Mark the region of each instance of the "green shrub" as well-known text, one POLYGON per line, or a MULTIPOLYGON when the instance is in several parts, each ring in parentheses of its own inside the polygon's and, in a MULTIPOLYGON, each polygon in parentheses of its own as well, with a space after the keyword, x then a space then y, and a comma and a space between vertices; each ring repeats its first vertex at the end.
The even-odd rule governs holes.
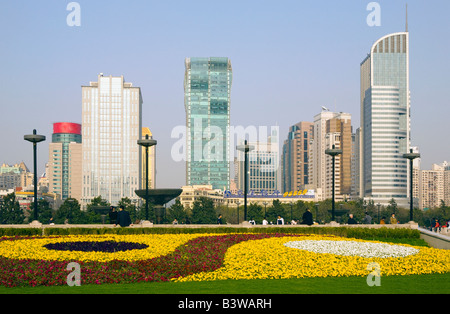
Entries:
POLYGON ((171 228, 154 227, 152 228, 123 228, 119 227, 113 228, 45 228, 43 233, 41 228, 0 228, 0 236, 32 236, 44 234, 45 235, 80 235, 89 234, 93 235, 110 234, 178 234, 185 233, 189 234, 198 233, 270 233, 305 234, 334 235, 338 236, 369 240, 382 239, 420 239, 420 234, 419 230, 398 228, 393 229, 384 227, 383 228, 333 227, 283 227, 253 228, 221 227, 192 228, 181 228, 177 227, 171 228))

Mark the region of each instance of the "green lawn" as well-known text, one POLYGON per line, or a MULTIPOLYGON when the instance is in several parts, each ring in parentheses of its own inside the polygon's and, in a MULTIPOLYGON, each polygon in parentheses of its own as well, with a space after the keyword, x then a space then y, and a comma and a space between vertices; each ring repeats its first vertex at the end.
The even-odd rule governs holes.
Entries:
POLYGON ((450 293, 450 273, 444 274, 402 276, 389 276, 381 277, 381 286, 368 286, 365 277, 325 278, 314 278, 279 280, 235 280, 207 282, 185 282, 181 283, 167 282, 159 282, 132 284, 110 285, 82 285, 78 287, 60 286, 62 287, 8 288, 0 287, 0 294, 446 294, 450 293))

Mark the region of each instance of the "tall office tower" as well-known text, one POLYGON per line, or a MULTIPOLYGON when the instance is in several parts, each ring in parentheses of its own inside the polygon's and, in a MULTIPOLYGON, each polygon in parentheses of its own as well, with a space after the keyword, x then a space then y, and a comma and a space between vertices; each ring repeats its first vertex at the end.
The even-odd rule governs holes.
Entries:
POLYGON ((232 69, 230 60, 226 58, 185 58, 185 70, 184 87, 187 135, 186 164, 186 185, 212 185, 213 189, 228 189, 230 182, 229 136, 230 116, 230 96, 232 81, 232 69))
POLYGON ((289 128, 289 132, 287 138, 284 142, 282 149, 281 164, 281 189, 283 193, 285 192, 296 191, 305 189, 305 185, 309 184, 309 177, 308 173, 309 163, 309 150, 310 152, 309 144, 313 137, 313 122, 299 122, 289 128))
POLYGON ((361 116, 360 189, 360 194, 367 199, 372 199, 376 203, 387 205, 390 199, 394 198, 399 206, 407 207, 409 198, 409 162, 401 156, 409 151, 410 143, 410 101, 409 78, 409 33, 406 31, 385 36, 376 41, 371 48, 370 52, 360 65, 361 79, 361 116))
POLYGON ((124 77, 104 76, 101 72, 97 82, 90 82, 89 86, 82 86, 82 115, 83 137, 83 176, 82 203, 83 207, 96 197, 100 196, 115 206, 121 198, 126 197, 132 200, 138 200, 134 191, 141 188, 141 148, 136 142, 141 138, 142 126, 141 116, 142 108, 142 95, 139 87, 133 87, 132 83, 124 81, 124 77))
POLYGON ((348 113, 337 113, 324 110, 314 117, 314 138, 311 146, 309 168, 309 177, 310 187, 322 190, 322 197, 325 199, 332 197, 332 159, 329 155, 325 154, 325 150, 331 148, 334 144, 335 147, 344 150, 341 155, 336 156, 335 163, 335 195, 337 200, 348 198, 351 192, 351 181, 352 143, 351 115, 348 113))
MULTIPOLYGON (((249 142, 247 143, 253 147, 248 153, 248 191, 251 191, 256 194, 268 193, 270 194, 276 191, 279 191, 279 180, 278 176, 280 163, 279 162, 279 148, 278 131, 272 129, 272 133, 265 142, 261 141, 249 142)), ((237 189, 244 191, 245 175, 245 159, 244 152, 238 150, 238 180, 237 189)), ((238 145, 244 145, 243 140, 238 145)))
POLYGON ((61 195, 62 200, 69 198, 81 199, 81 173, 82 169, 81 165, 82 161, 81 157, 82 145, 81 125, 77 123, 60 122, 53 124, 53 128, 52 141, 49 145, 49 153, 48 172, 47 176, 49 181, 49 192, 61 195))
MULTIPOLYGON (((148 161, 149 165, 148 170, 149 173, 148 178, 148 186, 150 190, 156 188, 156 155, 155 151, 157 146, 151 146, 148 150, 148 161)), ((145 148, 142 148, 142 175, 141 173, 142 180, 142 184, 141 186, 144 190, 146 186, 145 179, 146 181, 146 164, 145 166, 146 160, 146 152, 145 148)), ((145 139, 147 134, 149 137, 149 139, 152 139, 152 133, 148 127, 142 127, 142 139, 145 139)))

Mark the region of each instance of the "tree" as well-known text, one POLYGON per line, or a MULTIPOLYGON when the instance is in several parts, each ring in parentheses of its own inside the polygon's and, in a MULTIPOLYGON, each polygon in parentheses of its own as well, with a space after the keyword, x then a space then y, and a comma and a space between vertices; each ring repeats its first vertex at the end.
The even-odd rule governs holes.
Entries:
POLYGON ((261 224, 264 217, 263 216, 262 206, 259 205, 255 203, 251 203, 248 207, 248 215, 249 219, 251 219, 256 220, 254 221, 261 224))
POLYGON ((389 206, 388 204, 387 208, 390 212, 391 215, 393 213, 396 214, 397 206, 397 204, 394 198, 392 198, 389 202, 389 206))
MULTIPOLYGON (((42 223, 48 223, 51 217, 52 218, 53 216, 53 211, 48 201, 44 199, 39 199, 38 202, 38 218, 37 220, 42 223)), ((29 219, 34 216, 34 202, 31 202, 30 207, 32 208, 31 213, 29 219)))
POLYGON ((100 223, 102 222, 101 215, 101 214, 94 209, 97 207, 107 207, 111 206, 110 203, 105 200, 100 197, 102 196, 97 196, 91 200, 91 203, 87 205, 86 215, 87 221, 85 222, 90 223, 94 223, 92 224, 100 223))
POLYGON ((192 223, 197 224, 215 224, 217 221, 216 213, 214 207, 212 199, 205 197, 201 197, 195 201, 194 200, 192 211, 192 223))
POLYGON ((188 215, 184 208, 179 199, 176 199, 174 204, 173 204, 169 207, 167 215, 170 222, 174 221, 175 218, 179 223, 184 223, 187 221, 188 215))
POLYGON ((269 207, 267 211, 267 217, 266 219, 270 222, 274 222, 272 223, 276 224, 277 218, 279 216, 283 217, 285 220, 286 222, 286 211, 284 207, 279 200, 280 199, 276 199, 272 201, 272 206, 269 207))
POLYGON ((85 212, 81 211, 81 206, 77 199, 71 198, 67 198, 55 213, 54 218, 55 224, 62 224, 66 223, 75 224, 81 224, 86 222, 85 212))
POLYGON ((25 216, 21 208, 18 201, 16 199, 14 192, 5 196, 2 203, 0 207, 0 224, 23 224, 24 222, 25 216))

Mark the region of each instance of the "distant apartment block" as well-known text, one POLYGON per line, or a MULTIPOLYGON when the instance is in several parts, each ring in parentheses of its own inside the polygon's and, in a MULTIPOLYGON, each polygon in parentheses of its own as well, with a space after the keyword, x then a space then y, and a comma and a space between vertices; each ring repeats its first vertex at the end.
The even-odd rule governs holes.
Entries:
POLYGON ((287 138, 283 144, 281 158, 281 189, 283 193, 292 191, 305 190, 305 185, 309 184, 309 175, 310 143, 313 138, 313 122, 304 122, 302 121, 290 127, 287 138))
POLYGON ((349 199, 351 194, 352 174, 352 138, 351 115, 348 113, 338 113, 325 110, 315 116, 313 127, 314 138, 311 144, 309 163, 309 189, 321 189, 323 199, 327 199, 332 197, 332 158, 324 152, 325 150, 331 148, 335 145, 335 148, 342 149, 343 153, 335 157, 335 196, 337 200, 349 199))
POLYGON ((5 163, 4 162, 0 168, 0 190, 8 190, 13 189, 17 187, 25 187, 33 184, 34 177, 27 167, 24 162, 20 162, 20 163, 12 165, 12 166, 5 163))
POLYGON ((414 182, 415 187, 414 191, 415 197, 418 197, 419 201, 419 208, 423 210, 440 207, 442 201, 448 206, 450 203, 450 166, 446 161, 441 164, 433 164, 431 170, 421 170, 417 168, 414 170, 419 180, 414 182))

